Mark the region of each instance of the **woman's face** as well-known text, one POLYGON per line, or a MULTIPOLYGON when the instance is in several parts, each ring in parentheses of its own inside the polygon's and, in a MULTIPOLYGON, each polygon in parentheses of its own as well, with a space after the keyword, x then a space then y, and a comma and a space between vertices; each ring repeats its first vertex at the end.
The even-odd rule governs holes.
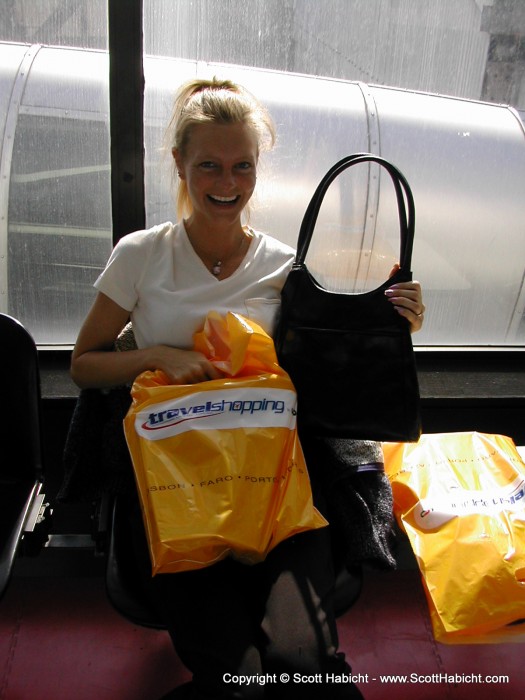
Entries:
POLYGON ((220 225, 240 224, 241 213, 251 197, 256 183, 256 170, 258 154, 258 143, 255 131, 249 126, 240 123, 231 125, 213 124, 203 124, 194 126, 191 130, 184 154, 174 148, 173 152, 181 179, 185 180, 193 207, 193 212, 189 220, 192 224, 204 224, 213 229, 220 225))

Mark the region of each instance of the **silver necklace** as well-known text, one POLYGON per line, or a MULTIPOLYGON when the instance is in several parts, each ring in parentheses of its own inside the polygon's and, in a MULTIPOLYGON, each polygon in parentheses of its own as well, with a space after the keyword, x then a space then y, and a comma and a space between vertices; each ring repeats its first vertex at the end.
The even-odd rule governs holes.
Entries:
MULTIPOLYGON (((222 270, 223 260, 217 259, 213 264, 211 268, 211 272, 214 276, 218 277, 221 273, 222 270)), ((241 238, 239 246, 227 259, 231 259, 235 255, 239 253, 241 249, 246 238, 247 238, 244 230, 241 238)))

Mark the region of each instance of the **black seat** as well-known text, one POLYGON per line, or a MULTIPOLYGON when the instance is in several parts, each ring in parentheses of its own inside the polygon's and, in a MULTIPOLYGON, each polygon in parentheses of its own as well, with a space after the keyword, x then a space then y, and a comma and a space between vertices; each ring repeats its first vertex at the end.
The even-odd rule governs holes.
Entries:
POLYGON ((37 351, 33 338, 17 320, 5 314, 0 314, 0 360, 3 371, 2 384, 2 402, 0 426, 0 439, 3 449, 0 464, 0 597, 4 594, 10 579, 15 559, 25 532, 34 528, 35 524, 42 514, 44 498, 42 491, 44 472, 42 461, 40 402, 40 381, 37 351))
POLYGON ((71 504, 90 502, 93 507, 91 536, 94 542, 96 553, 104 555, 106 560, 106 591, 110 602, 119 613, 133 623, 146 627, 163 629, 166 625, 158 617, 145 581, 143 561, 137 561, 137 555, 130 533, 130 507, 135 511, 140 519, 140 509, 135 493, 133 470, 124 434, 122 423, 131 403, 130 389, 123 386, 108 390, 90 389, 81 390, 72 415, 63 455, 64 478, 58 494, 58 502, 71 504))

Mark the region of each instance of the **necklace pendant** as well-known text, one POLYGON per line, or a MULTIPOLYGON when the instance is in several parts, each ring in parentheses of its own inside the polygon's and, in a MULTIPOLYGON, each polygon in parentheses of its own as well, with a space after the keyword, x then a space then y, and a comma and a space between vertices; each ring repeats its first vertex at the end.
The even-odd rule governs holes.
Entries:
POLYGON ((214 276, 219 276, 221 272, 222 265, 222 261, 218 260, 213 264, 211 271, 214 276))

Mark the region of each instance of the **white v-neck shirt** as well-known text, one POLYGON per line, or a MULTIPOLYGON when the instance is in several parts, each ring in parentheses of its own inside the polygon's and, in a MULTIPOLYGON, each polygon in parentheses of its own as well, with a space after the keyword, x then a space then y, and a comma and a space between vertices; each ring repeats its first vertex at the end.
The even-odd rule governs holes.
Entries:
POLYGON ((159 344, 164 344, 183 349, 192 349, 194 332, 202 329, 207 314, 212 310, 224 314, 230 311, 239 313, 261 325, 271 336, 280 303, 280 293, 295 256, 295 251, 290 247, 263 233, 254 231, 247 253, 237 270, 228 278, 219 280, 210 272, 195 252, 189 240, 183 223, 174 224, 169 222, 124 236, 115 246, 105 269, 97 279, 94 287, 130 313, 138 348, 159 344))

